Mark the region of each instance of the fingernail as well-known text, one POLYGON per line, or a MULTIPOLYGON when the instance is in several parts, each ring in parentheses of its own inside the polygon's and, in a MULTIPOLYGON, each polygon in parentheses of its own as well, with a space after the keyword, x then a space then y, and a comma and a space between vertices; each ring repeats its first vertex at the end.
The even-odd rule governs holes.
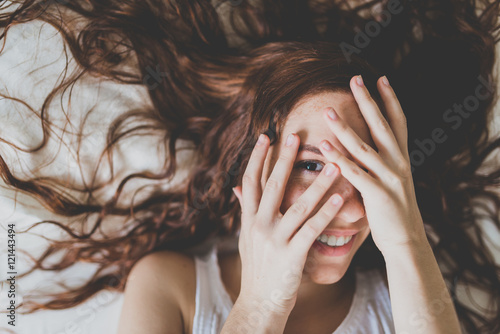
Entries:
POLYGON ((293 134, 289 134, 286 141, 285 145, 287 146, 291 146, 293 142, 293 134))
POLYGON ((325 168, 325 174, 326 176, 330 176, 335 172, 336 168, 335 166, 331 164, 327 164, 325 168))
POLYGON ((325 150, 330 151, 334 148, 326 141, 325 141, 321 143, 323 144, 322 145, 325 150))
POLYGON ((340 204, 341 200, 341 199, 340 195, 336 194, 334 195, 333 196, 331 200, 332 204, 336 205, 340 204))
POLYGON ((356 79, 356 84, 357 82, 358 86, 363 86, 363 80, 361 75, 358 75, 356 79))
POLYGON ((260 134, 257 142, 257 145, 262 145, 264 142, 264 134, 260 134))
POLYGON ((383 76, 382 81, 385 85, 389 87, 390 85, 386 76, 383 76))
POLYGON ((335 120, 337 119, 337 115, 333 109, 334 108, 328 108, 328 112, 327 113, 330 119, 335 120))

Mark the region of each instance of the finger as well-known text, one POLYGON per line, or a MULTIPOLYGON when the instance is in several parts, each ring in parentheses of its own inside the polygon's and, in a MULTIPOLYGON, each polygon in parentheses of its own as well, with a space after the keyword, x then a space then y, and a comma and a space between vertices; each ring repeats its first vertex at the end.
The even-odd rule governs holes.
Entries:
POLYGON ((370 130, 371 135, 379 151, 391 156, 396 152, 400 152, 402 156, 399 145, 394 135, 393 130, 382 114, 378 106, 370 94, 363 82, 361 76, 356 76, 351 79, 350 85, 355 99, 359 106, 359 108, 365 119, 370 130))
POLYGON ((265 134, 261 134, 252 152, 250 157, 242 179, 242 201, 239 203, 242 204, 242 212, 253 214, 257 212, 258 208, 258 204, 260 200, 262 191, 260 181, 262 173, 263 165, 269 145, 269 139, 265 134))
POLYGON ((360 138, 352 128, 337 114, 333 108, 330 107, 325 109, 324 113, 324 117, 328 126, 355 160, 376 175, 384 175, 390 170, 386 163, 381 158, 379 154, 373 148, 360 138))
POLYGON ((278 224, 276 225, 275 232, 279 238, 287 243, 289 242, 293 235, 310 214, 324 196, 324 195, 331 186, 338 175, 340 171, 331 163, 327 163, 321 172, 312 183, 288 209, 278 224))
POLYGON ((407 139, 408 137, 407 122, 406 117, 402 109, 399 101, 393 89, 389 83, 386 76, 382 76, 377 82, 378 89, 384 103, 387 114, 388 121, 393 131, 401 151, 409 160, 407 139))
POLYGON ((347 158, 340 152, 327 140, 323 140, 320 144, 319 147, 326 159, 336 164, 340 169, 340 173, 363 195, 369 196, 370 195, 375 195, 380 188, 380 181, 378 181, 368 174, 368 172, 364 170, 354 162, 347 158))
POLYGON ((301 254, 307 253, 318 236, 319 236, 338 213, 343 203, 342 197, 336 193, 329 198, 318 212, 314 216, 307 220, 292 238, 290 242, 290 247, 295 250, 296 250, 301 254), (333 201, 338 200, 338 203, 333 201))
MULTIPOLYGON (((275 165, 271 174, 267 180, 259 206, 259 213, 262 212, 269 218, 279 212, 279 208, 281 204, 286 184, 295 160, 298 148, 299 139, 297 135, 291 133, 287 138, 284 146, 281 147, 282 151, 275 165)), ((271 219, 268 220, 270 223, 271 219)))
POLYGON ((241 189, 238 185, 237 187, 233 187, 232 189, 235 195, 238 199, 241 205, 241 189))

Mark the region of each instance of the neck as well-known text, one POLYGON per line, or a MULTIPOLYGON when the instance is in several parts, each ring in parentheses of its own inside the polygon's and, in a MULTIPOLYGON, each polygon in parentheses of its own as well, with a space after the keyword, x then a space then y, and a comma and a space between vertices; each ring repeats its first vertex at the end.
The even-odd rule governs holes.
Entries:
POLYGON ((353 269, 350 266, 341 279, 334 283, 326 284, 320 284, 315 282, 308 276, 304 274, 298 292, 296 304, 293 311, 302 314, 310 312, 316 312, 319 310, 329 310, 341 308, 349 308, 350 302, 355 290, 355 274, 353 269))

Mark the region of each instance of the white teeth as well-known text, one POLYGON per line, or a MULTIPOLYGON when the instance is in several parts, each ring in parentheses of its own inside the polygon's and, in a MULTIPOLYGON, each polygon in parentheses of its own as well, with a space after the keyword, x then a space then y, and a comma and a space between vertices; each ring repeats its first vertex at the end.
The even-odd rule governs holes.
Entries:
POLYGON ((334 236, 332 235, 328 237, 328 241, 327 242, 329 246, 336 246, 337 244, 337 238, 334 236))
POLYGON ((352 239, 352 235, 350 236, 344 236, 338 237, 338 238, 333 235, 329 236, 325 234, 321 234, 316 240, 329 245, 330 246, 336 246, 336 247, 345 245, 346 244, 352 239))
POLYGON ((342 237, 337 238, 336 246, 340 246, 344 244, 344 240, 345 240, 344 236, 340 236, 342 237))

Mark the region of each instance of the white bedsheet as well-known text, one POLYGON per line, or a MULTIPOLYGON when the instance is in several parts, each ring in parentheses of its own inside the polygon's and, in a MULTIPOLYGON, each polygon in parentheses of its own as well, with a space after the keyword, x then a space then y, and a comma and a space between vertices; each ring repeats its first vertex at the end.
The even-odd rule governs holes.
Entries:
MULTIPOLYGON (((14 26, 8 34, 4 51, 0 56, 0 92, 27 101, 38 111, 44 98, 58 80, 65 64, 61 37, 52 26, 38 22, 14 26)), ((100 153, 104 144, 105 132, 110 122, 120 113, 148 102, 147 88, 129 86, 88 78, 74 87, 70 109, 67 92, 61 101, 58 97, 49 112, 54 123, 62 127, 68 122, 61 111, 63 105, 73 124, 65 129, 77 133, 84 114, 95 105, 95 110, 85 126, 85 134, 92 135, 84 142, 80 152, 85 176, 95 168, 96 155, 100 153)), ((77 307, 60 311, 44 311, 29 315, 17 314, 15 329, 7 325, 6 314, 0 314, 0 333, 5 328, 14 329, 16 333, 31 334, 115 333, 123 299, 122 295, 102 290, 97 296, 77 307)), ((66 146, 59 147, 57 139, 51 138, 47 148, 36 154, 17 154, 8 146, 0 142, 0 151, 17 176, 33 176, 27 172, 35 168, 40 170, 33 175, 58 175, 81 183, 82 178, 74 157, 76 142, 74 136, 65 135, 63 140, 71 145, 69 150, 66 146)), ((0 280, 7 279, 6 228, 7 223, 16 223, 16 231, 20 231, 35 222, 45 219, 65 220, 46 211, 42 205, 30 197, 16 194, 2 186, 0 196, 0 280), (17 204, 14 205, 13 197, 17 195, 17 204)), ((159 171, 166 156, 157 146, 159 137, 152 135, 125 141, 114 154, 115 171, 122 176, 134 171, 159 171)), ((28 109, 7 100, 0 100, 0 137, 9 139, 24 148, 33 147, 39 143, 42 137, 39 120, 28 109)), ((37 272, 17 282, 16 291, 19 296, 33 289, 42 289, 46 291, 52 286, 49 282, 54 279, 76 284, 93 273, 94 266, 87 264, 77 264, 60 273, 37 272)), ((47 244, 43 238, 17 233, 16 238, 16 247, 39 255, 47 244)), ((49 237, 62 236, 60 230, 49 225, 42 226, 33 230, 49 237)), ((17 251, 17 270, 19 274, 29 268, 26 258, 17 251)), ((8 288, 4 285, 0 295, 0 310, 5 310, 8 299, 6 295, 8 288)), ((100 177, 105 181, 109 175, 106 162, 101 170, 100 177)), ((131 182, 135 189, 146 182, 131 182)), ((492 127, 497 132, 500 128, 498 124, 492 127)), ((119 229, 120 225, 110 226, 119 229)), ((114 193, 115 186, 109 190, 114 193)), ((185 174, 180 174, 177 181, 185 174)))

